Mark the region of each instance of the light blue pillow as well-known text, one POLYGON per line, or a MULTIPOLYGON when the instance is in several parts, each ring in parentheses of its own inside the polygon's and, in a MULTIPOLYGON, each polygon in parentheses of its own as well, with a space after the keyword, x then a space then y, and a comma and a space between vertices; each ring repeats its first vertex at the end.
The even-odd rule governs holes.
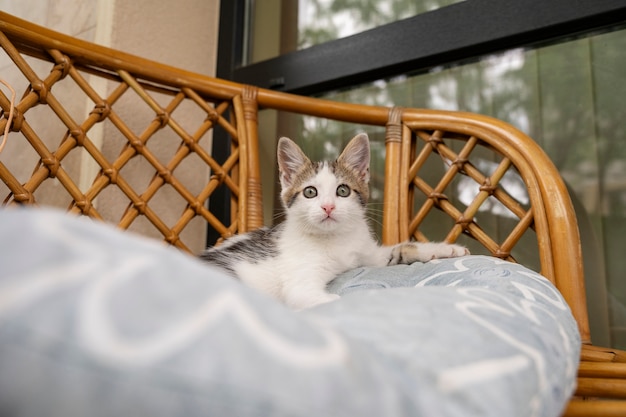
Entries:
POLYGON ((178 250, 93 221, 43 209, 0 210, 0 414, 16 416, 349 416, 559 416, 574 388, 580 341, 575 322, 561 296, 548 281, 524 267, 490 258, 473 256, 414 265, 352 270, 328 284, 342 299, 297 314, 178 250))

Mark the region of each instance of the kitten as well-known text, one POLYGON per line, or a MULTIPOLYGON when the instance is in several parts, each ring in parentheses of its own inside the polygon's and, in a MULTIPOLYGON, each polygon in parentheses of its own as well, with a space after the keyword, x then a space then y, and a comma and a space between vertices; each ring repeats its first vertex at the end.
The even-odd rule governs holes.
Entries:
POLYGON ((200 258, 223 269, 246 284, 282 301, 293 309, 301 309, 338 299, 338 295, 326 293, 326 285, 340 273, 361 266, 381 266, 467 255, 469 251, 462 246, 442 243, 427 243, 407 242, 392 246, 379 246, 369 229, 366 218, 366 205, 369 194, 368 190, 370 154, 369 140, 366 134, 359 134, 352 139, 335 162, 312 162, 292 140, 283 137, 279 140, 277 154, 281 187, 281 198, 286 214, 286 221, 272 228, 262 228, 228 239, 220 246, 206 250, 200 258))

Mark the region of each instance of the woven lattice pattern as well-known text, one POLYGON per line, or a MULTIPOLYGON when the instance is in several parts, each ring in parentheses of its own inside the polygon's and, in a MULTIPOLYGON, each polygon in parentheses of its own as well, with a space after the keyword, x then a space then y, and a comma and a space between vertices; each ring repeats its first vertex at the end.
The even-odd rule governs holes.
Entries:
POLYGON ((520 255, 526 263, 539 265, 539 259, 526 259, 528 250, 512 255, 517 244, 524 238, 526 243, 520 246, 527 248, 530 241, 536 249, 536 236, 534 232, 534 216, 524 181, 510 160, 475 136, 465 135, 438 130, 409 129, 405 126, 406 132, 403 139, 399 221, 401 238, 413 238, 419 241, 444 239, 453 243, 466 236, 473 238, 465 242, 476 252, 484 251, 495 256, 512 261, 520 255), (440 230, 446 224, 447 236, 434 236, 429 231, 440 230))
MULTIPOLYGON (((186 228, 206 228, 205 224, 194 219, 202 219, 223 236, 233 235, 242 227, 240 217, 235 209, 231 224, 224 224, 207 209, 207 201, 218 187, 227 186, 236 208, 243 188, 239 181, 242 141, 246 140, 244 123, 240 120, 244 113, 241 95, 229 100, 216 100, 187 87, 176 88, 169 85, 143 81, 125 70, 107 71, 75 65, 71 57, 56 50, 48 50, 44 60, 25 56, 5 37, 1 35, 0 42, 7 55, 19 71, 10 74, 13 86, 26 85, 25 92, 14 104, 14 113, 6 148, 0 158, 0 177, 6 186, 0 185, 3 203, 33 204, 63 206, 73 212, 116 223, 123 229, 133 228, 136 223, 149 224, 152 230, 149 234, 159 235, 170 244, 189 250, 184 240, 186 228), (226 131, 232 144, 231 156, 220 164, 210 154, 212 133, 215 128, 226 131)), ((0 129, 4 129, 11 106, 10 98, 2 92, 0 102, 4 116, 0 121, 0 129)))

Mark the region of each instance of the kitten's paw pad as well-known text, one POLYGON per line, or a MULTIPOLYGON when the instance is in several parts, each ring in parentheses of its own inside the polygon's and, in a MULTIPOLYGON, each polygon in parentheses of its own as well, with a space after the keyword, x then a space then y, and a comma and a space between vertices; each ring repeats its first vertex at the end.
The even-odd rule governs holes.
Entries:
POLYGON ((420 245, 421 255, 428 258, 427 260, 439 259, 444 258, 452 258, 464 256, 471 254, 468 249, 460 245, 443 243, 428 243, 420 245))
POLYGON ((430 243, 406 242, 395 246, 392 250, 388 265, 403 264, 410 264, 416 262, 426 262, 434 259, 459 257, 471 254, 468 249, 460 245, 452 244, 428 242, 430 243))
POLYGON ((449 253, 448 256, 440 256, 443 258, 449 258, 460 257, 470 255, 470 251, 466 248, 462 246, 454 244, 448 244, 449 253))

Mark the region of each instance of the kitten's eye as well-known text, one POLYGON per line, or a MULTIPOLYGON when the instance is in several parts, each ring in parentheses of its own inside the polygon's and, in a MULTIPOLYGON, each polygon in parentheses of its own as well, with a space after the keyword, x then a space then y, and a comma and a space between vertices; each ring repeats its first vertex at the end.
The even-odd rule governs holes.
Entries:
POLYGON ((343 184, 339 186, 338 187, 336 191, 337 196, 342 197, 347 197, 350 195, 351 191, 349 187, 347 185, 343 184))
POLYGON ((303 189, 303 195, 307 198, 313 198, 317 196, 317 190, 316 188, 312 186, 309 186, 303 189))

